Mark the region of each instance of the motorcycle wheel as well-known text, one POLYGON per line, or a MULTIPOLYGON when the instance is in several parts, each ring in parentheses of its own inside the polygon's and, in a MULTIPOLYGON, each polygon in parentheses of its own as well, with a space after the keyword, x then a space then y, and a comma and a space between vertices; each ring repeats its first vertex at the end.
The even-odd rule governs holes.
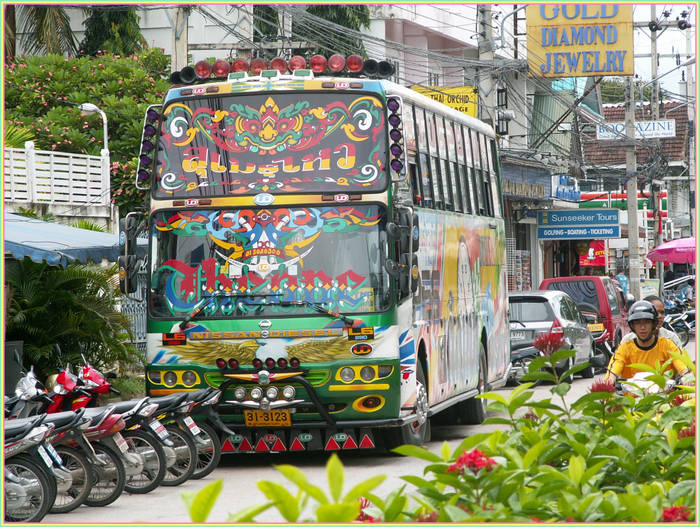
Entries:
POLYGON ((52 505, 52 486, 49 480, 54 480, 53 476, 49 476, 43 467, 30 458, 23 455, 17 455, 5 460, 4 467, 6 474, 12 474, 26 481, 26 485, 21 485, 21 489, 27 493, 26 502, 23 507, 12 508, 11 501, 18 498, 12 496, 13 485, 18 485, 9 482, 5 475, 5 522, 40 522, 49 511, 52 505))
POLYGON ((176 486, 181 484, 192 476, 197 464, 197 449, 194 442, 190 436, 189 432, 185 432, 176 425, 169 425, 165 427, 170 434, 169 439, 174 443, 174 447, 176 454, 176 460, 175 464, 167 469, 165 476, 161 483, 164 486, 176 486))
POLYGON ((93 483, 89 494, 85 502, 86 505, 96 507, 105 506, 115 501, 122 493, 124 489, 126 481, 125 469, 122 461, 119 455, 110 448, 98 443, 92 443, 97 457, 107 462, 106 466, 91 465, 92 475, 91 482, 93 483))
POLYGON ((72 478, 72 486, 64 492, 58 493, 54 504, 50 509, 52 513, 67 513, 77 508, 84 503, 88 496, 90 491, 90 464, 87 458, 80 452, 74 448, 63 446, 55 448, 63 460, 63 464, 71 474, 72 478))
POLYGON ((220 461, 222 453, 222 449, 221 441, 216 430, 209 423, 197 423, 200 430, 199 436, 207 443, 204 445, 196 444, 197 454, 197 461, 195 469, 190 479, 200 479, 210 474, 218 465, 220 461))
POLYGON ((159 439, 147 432, 142 430, 132 430, 121 433, 131 448, 136 451, 145 458, 145 465, 143 470, 140 474, 128 477, 125 486, 125 491, 132 494, 144 494, 152 491, 160 485, 166 473, 166 458, 165 453, 159 439))

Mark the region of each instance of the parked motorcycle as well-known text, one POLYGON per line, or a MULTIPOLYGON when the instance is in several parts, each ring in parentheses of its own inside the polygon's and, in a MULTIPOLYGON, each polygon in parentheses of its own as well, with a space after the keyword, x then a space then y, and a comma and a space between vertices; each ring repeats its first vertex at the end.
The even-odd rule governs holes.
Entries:
POLYGON ((54 469, 54 460, 46 448, 46 441, 53 431, 54 426, 41 424, 45 417, 42 415, 29 418, 6 420, 3 427, 4 439, 4 478, 5 522, 37 522, 42 520, 54 503, 57 491, 56 475, 54 469))

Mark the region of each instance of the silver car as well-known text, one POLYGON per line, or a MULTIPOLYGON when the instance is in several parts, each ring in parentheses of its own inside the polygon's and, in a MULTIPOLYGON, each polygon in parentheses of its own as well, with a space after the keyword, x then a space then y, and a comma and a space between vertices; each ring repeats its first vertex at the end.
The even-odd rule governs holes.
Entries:
MULTIPOLYGON (((542 333, 548 333, 556 320, 563 329, 566 345, 577 351, 574 357, 561 361, 557 366, 558 371, 562 373, 576 364, 588 363, 594 355, 594 342, 586 322, 575 303, 568 294, 554 290, 536 290, 524 292, 513 292, 508 294, 510 329, 511 359, 512 366, 510 376, 511 381, 518 382, 528 371, 529 362, 540 353, 532 345, 535 338, 542 333)), ((594 371, 591 365, 579 372, 586 378, 593 377, 594 371)))

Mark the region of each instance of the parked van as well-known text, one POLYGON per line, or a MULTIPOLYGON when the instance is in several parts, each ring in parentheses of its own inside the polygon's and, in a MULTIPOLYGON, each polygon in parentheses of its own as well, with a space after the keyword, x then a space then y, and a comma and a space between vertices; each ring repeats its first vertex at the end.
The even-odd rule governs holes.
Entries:
POLYGON ((539 289, 548 290, 558 290, 567 293, 577 305, 588 304, 596 308, 600 315, 600 319, 605 326, 611 346, 616 349, 624 335, 630 331, 627 321, 627 306, 633 298, 626 299, 621 289, 609 277, 599 276, 572 276, 544 279, 540 285, 539 289))

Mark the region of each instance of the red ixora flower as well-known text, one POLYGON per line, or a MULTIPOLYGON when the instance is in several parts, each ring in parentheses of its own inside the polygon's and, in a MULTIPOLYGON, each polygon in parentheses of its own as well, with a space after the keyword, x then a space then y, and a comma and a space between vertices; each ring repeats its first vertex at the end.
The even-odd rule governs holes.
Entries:
POLYGON ((547 356, 550 356, 561 348, 565 342, 564 337, 562 332, 556 330, 561 328, 556 319, 548 333, 542 333, 535 338, 532 344, 533 346, 547 356))
POLYGON ((591 384, 590 389, 590 393, 597 392, 615 393, 616 391, 614 383, 608 381, 604 379, 598 379, 591 384))
POLYGON ((674 506, 663 509, 663 515, 662 520, 665 522, 672 522, 689 521, 689 508, 685 506, 674 506))
POLYGON ((477 449, 471 450, 473 451, 465 452, 458 458, 456 462, 447 468, 446 472, 460 472, 465 468, 470 469, 475 475, 481 468, 486 468, 487 472, 491 470, 491 466, 497 464, 495 460, 487 457, 484 453, 477 449))
POLYGON ((419 513, 416 518, 416 522, 429 523, 433 523, 437 522, 439 515, 438 511, 431 511, 433 512, 419 513))
POLYGON ((358 521, 368 523, 374 523, 378 520, 372 516, 365 513, 364 509, 370 506, 371 502, 364 497, 360 497, 358 500, 360 507, 360 512, 355 521, 358 521))

